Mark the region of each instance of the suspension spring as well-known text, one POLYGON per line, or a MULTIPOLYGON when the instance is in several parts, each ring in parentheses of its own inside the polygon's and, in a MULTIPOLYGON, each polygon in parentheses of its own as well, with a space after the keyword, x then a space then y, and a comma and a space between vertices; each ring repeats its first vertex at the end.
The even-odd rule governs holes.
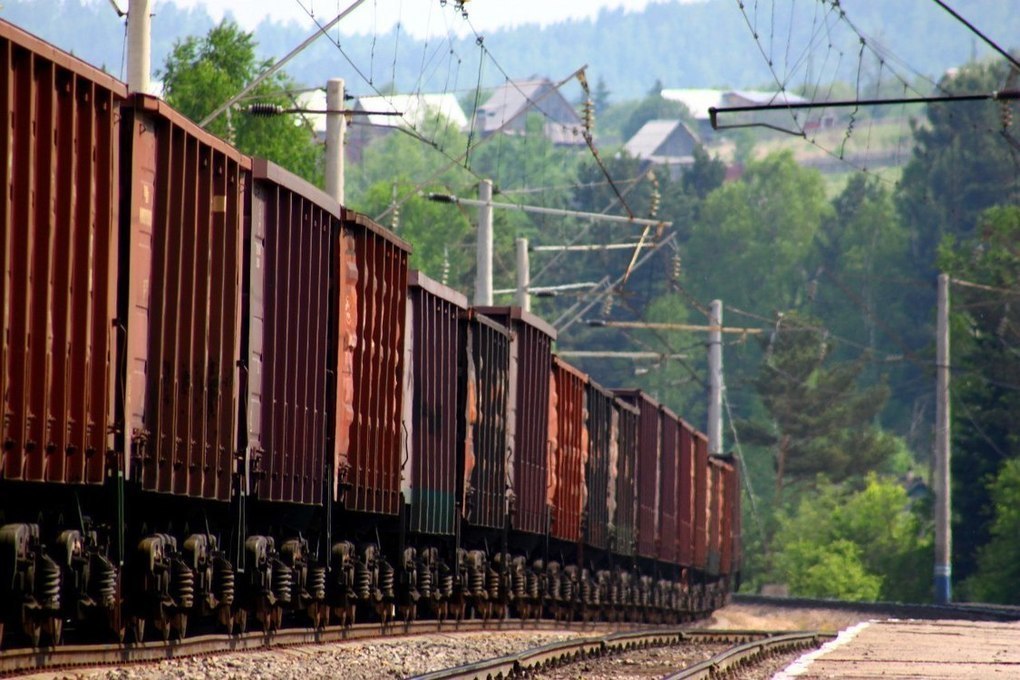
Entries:
POLYGON ((591 580, 587 573, 582 575, 582 579, 580 585, 580 593, 582 602, 587 605, 597 604, 593 595, 595 592, 592 586, 591 580))
POLYGON ((423 561, 419 561, 416 568, 417 572, 418 589, 422 597, 426 599, 430 599, 432 595, 432 574, 431 565, 423 561))
POLYGON ((512 572, 512 586, 515 599, 516 598, 525 598, 527 583, 526 575, 522 567, 514 565, 516 566, 512 572))
POLYGON ((358 599, 368 600, 371 596, 372 574, 363 562, 357 561, 355 568, 355 586, 358 599))
POLYGON ((172 594, 177 603, 178 607, 184 609, 191 609, 194 604, 195 582, 194 573, 183 560, 175 559, 172 563, 172 594))
POLYGON ((93 554, 92 570, 94 587, 93 598, 106 608, 112 607, 116 604, 117 576, 116 567, 103 555, 93 554))
POLYGON ((213 594, 221 605, 230 606, 233 604, 235 596, 235 572, 231 563, 222 557, 216 557, 213 562, 213 594))
POLYGON ((440 593, 444 599, 452 598, 454 586, 454 578, 452 570, 447 569, 444 573, 441 574, 440 581, 440 593))
POLYGON ((526 573, 527 594, 530 598, 538 600, 540 594, 540 582, 538 574, 533 571, 530 568, 526 573))
POLYGON ((387 560, 383 559, 379 561, 380 590, 385 598, 393 599, 395 595, 394 580, 395 582, 394 569, 387 560))
POLYGON ((278 559, 274 559, 272 565, 272 575, 271 586, 273 595, 280 603, 290 603, 292 599, 293 575, 293 570, 278 559))
POLYGON ((38 562, 36 580, 36 599, 44 608, 59 610, 61 603, 60 591, 61 587, 61 574, 59 565, 47 555, 41 555, 38 562))
POLYGON ((326 599, 326 592, 327 574, 325 566, 317 564, 309 568, 309 580, 308 587, 309 593, 313 600, 322 601, 326 599))
POLYGON ((470 564, 468 569, 469 579, 469 590, 472 595, 478 596, 484 594, 485 590, 485 574, 482 567, 475 564, 470 564))
POLYGON ((501 590, 501 575, 499 571, 489 568, 487 575, 488 586, 487 587, 490 598, 495 599, 499 598, 501 590))

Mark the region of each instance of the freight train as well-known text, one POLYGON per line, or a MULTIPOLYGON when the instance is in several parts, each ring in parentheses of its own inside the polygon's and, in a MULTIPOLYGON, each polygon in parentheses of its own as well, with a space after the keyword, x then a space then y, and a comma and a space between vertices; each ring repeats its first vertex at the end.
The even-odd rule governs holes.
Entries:
POLYGON ((123 83, 0 21, 0 113, 4 122, 0 227, 3 419, 0 452, 0 634, 8 646, 58 644, 69 622, 77 639, 166 639, 186 636, 190 620, 229 631, 374 620, 481 617, 679 621, 720 606, 739 578, 739 478, 733 458, 709 455, 705 436, 640 390, 608 390, 554 354, 555 329, 518 307, 471 308, 462 295, 408 268, 409 244, 285 170, 237 151, 152 96, 129 92, 123 83))

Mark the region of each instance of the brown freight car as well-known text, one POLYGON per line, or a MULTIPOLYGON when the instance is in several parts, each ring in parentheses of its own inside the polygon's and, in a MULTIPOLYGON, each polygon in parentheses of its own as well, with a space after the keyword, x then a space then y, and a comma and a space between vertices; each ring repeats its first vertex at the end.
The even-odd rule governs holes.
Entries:
POLYGON ((122 109, 126 171, 122 192, 131 198, 126 230, 131 250, 121 273, 126 319, 127 376, 125 406, 132 460, 145 490, 175 495, 229 501, 238 410, 238 359, 240 355, 241 277, 245 193, 251 180, 250 160, 221 140, 209 134, 155 97, 135 94, 132 107, 122 109))
POLYGON ((589 440, 586 407, 586 389, 588 377, 554 355, 550 385, 550 413, 549 462, 550 478, 549 493, 551 504, 551 537, 576 543, 581 537, 581 515, 586 503, 587 486, 585 477, 589 440))
POLYGON ((470 526, 501 530, 506 526, 507 494, 510 488, 509 477, 512 470, 508 469, 510 442, 509 418, 515 395, 511 374, 512 341, 508 328, 471 309, 462 319, 461 329, 463 346, 459 410, 462 414, 458 439, 463 448, 459 465, 462 472, 464 488, 463 513, 470 526))
POLYGON ((337 430, 336 457, 343 505, 348 510, 394 516, 399 511, 401 431, 404 328, 406 310, 409 245, 365 216, 344 209, 342 215, 343 232, 339 253, 341 313, 344 317, 340 333, 342 354, 348 354, 353 364, 350 381, 342 378, 337 399, 338 407, 351 403, 351 424, 346 441, 342 428, 337 430))
POLYGON ((698 570, 704 571, 707 567, 709 531, 711 490, 711 479, 709 467, 708 442, 706 437, 699 432, 694 432, 694 477, 693 552, 693 566, 698 570))
POLYGON ((615 460, 616 482, 616 510, 614 518, 615 537, 612 543, 614 553, 624 556, 635 556, 637 533, 636 529, 638 512, 637 505, 637 476, 640 410, 636 407, 618 398, 614 400, 616 423, 616 436, 610 440, 615 441, 616 449, 615 455, 611 454, 611 460, 615 460))
POLYGON ((5 202, 0 214, 0 254, 5 275, 0 278, 0 302, 3 306, 3 342, 0 346, 0 386, 4 401, 0 477, 7 480, 97 484, 103 481, 112 420, 113 368, 115 360, 116 264, 119 242, 117 192, 119 134, 118 104, 127 95, 124 84, 4 22, 0 22, 0 103, 5 133, 0 138, 4 162, 0 164, 5 202))
POLYGON ((611 392, 603 388, 593 381, 589 381, 587 388, 587 416, 589 439, 589 447, 585 472, 587 484, 586 500, 583 521, 585 544, 603 550, 609 548, 609 526, 615 515, 618 447, 617 434, 619 417, 614 407, 614 398, 611 392))
POLYGON ((678 524, 678 563, 688 567, 694 565, 695 525, 695 491, 696 475, 695 470, 696 452, 696 443, 701 434, 685 421, 680 420, 679 458, 678 463, 678 510, 677 514, 678 524))
POLYGON ((512 470, 512 488, 515 499, 516 511, 511 523, 514 529, 531 534, 544 535, 548 525, 548 495, 547 437, 549 424, 549 381, 552 362, 552 345, 556 336, 556 330, 542 319, 517 307, 479 307, 475 310, 492 318, 510 330, 514 337, 511 370, 516 393, 511 421, 513 459, 512 470))
POLYGON ((465 296, 413 270, 409 278, 409 297, 405 364, 404 443, 404 472, 405 500, 410 506, 408 529, 414 532, 437 535, 454 535, 457 516, 455 508, 463 499, 458 497, 458 458, 463 455, 458 450, 458 407, 461 385, 459 370, 463 348, 462 319, 468 306, 465 296))
POLYGON ((250 228, 245 246, 245 310, 242 355, 246 369, 241 376, 247 401, 241 415, 250 468, 250 494, 261 500, 320 505, 332 483, 325 475, 333 466, 324 460, 333 420, 329 399, 335 392, 337 330, 336 293, 328 284, 337 268, 337 245, 341 235, 339 205, 323 192, 268 161, 255 158, 250 210, 250 228))
POLYGON ((638 449, 636 465, 637 505, 637 551, 640 556, 655 559, 658 555, 658 527, 659 521, 661 437, 659 419, 659 404, 644 392, 634 389, 615 390, 617 396, 636 407, 639 411, 638 434, 638 449))
POLYGON ((679 465, 682 423, 676 415, 665 406, 660 406, 661 447, 660 507, 659 524, 658 557, 661 561, 671 564, 677 563, 679 556, 678 551, 679 465))

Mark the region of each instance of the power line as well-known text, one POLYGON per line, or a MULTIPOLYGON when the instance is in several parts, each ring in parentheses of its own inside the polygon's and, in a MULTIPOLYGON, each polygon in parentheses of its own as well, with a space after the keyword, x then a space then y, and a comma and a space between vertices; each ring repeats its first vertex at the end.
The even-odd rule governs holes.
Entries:
POLYGON ((941 0, 934 0, 934 2, 951 15, 966 27, 1009 61, 1015 67, 1020 69, 1020 62, 1007 51, 1001 47, 958 13, 941 0))

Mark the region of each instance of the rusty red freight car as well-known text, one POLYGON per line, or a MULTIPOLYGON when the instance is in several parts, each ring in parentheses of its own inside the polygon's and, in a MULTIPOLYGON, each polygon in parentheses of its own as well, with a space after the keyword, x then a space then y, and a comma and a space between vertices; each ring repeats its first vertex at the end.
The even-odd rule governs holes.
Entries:
POLYGON ((636 407, 618 398, 614 402, 616 417, 615 455, 611 455, 611 466, 615 467, 616 484, 613 551, 619 555, 631 556, 635 554, 637 535, 636 529, 638 512, 637 505, 637 480, 636 476, 638 459, 640 410, 636 407))
POLYGON ((637 516, 636 525, 638 554, 643 557, 654 558, 658 557, 658 533, 660 494, 660 473, 661 439, 659 420, 659 404, 644 392, 634 389, 620 389, 615 391, 618 397, 637 407, 639 414, 636 470, 637 500, 637 516))
POLYGON ((516 376, 513 388, 516 392, 512 432, 513 451, 512 488, 516 501, 516 513, 513 519, 513 529, 534 534, 544 534, 547 529, 548 486, 547 441, 549 422, 549 382, 552 363, 552 345, 556 336, 556 330, 542 319, 517 307, 478 307, 477 311, 496 320, 511 331, 513 339, 512 373, 516 365, 516 376))
POLYGON ((342 428, 338 428, 336 450, 337 469, 344 507, 352 511, 392 515, 399 512, 402 394, 409 245, 367 217, 344 208, 339 258, 341 313, 341 355, 348 355, 352 363, 349 380, 342 378, 337 401, 339 410, 350 404, 351 425, 345 439, 342 428))
POLYGON ((693 552, 693 565, 697 570, 706 570, 708 548, 710 512, 709 506, 711 497, 711 479, 709 467, 708 442, 706 436, 696 432, 694 436, 694 477, 693 552))
POLYGON ((245 310, 242 353, 245 363, 243 391, 248 400, 241 411, 250 467, 251 495, 263 500, 308 504, 321 504, 327 489, 326 472, 334 466, 325 459, 333 419, 329 399, 335 392, 337 328, 336 295, 328 284, 337 268, 337 248, 341 234, 339 205, 330 196, 267 160, 253 160, 254 185, 250 194, 250 226, 245 245, 245 310))
POLYGON ((551 537, 576 543, 581 537, 581 516, 586 503, 587 487, 585 476, 589 442, 588 421, 586 410, 586 389, 589 377, 554 355, 550 387, 550 413, 554 420, 550 425, 549 450, 549 460, 552 482, 550 490, 551 502, 551 537))
POLYGON ((681 420, 665 406, 660 406, 661 447, 658 558, 670 564, 678 562, 678 487, 681 420))
POLYGON ((736 540, 739 530, 740 519, 738 462, 734 456, 721 456, 717 459, 723 462, 721 480, 723 487, 721 498, 720 539, 720 574, 726 576, 733 573, 739 544, 736 540))
POLYGON ((4 276, 0 277, 0 303, 3 307, 3 341, 0 345, 0 385, 4 401, 0 478, 20 481, 97 484, 103 482, 112 421, 113 369, 115 364, 116 260, 118 252, 117 205, 119 102, 127 95, 124 84, 6 23, 0 21, 0 108, 6 133, 0 137, 4 162, 0 164, 4 193, 0 224, 4 276))
POLYGON ((585 509, 582 523, 585 543, 595 548, 606 550, 609 544, 609 525, 615 513, 616 503, 616 469, 618 416, 614 408, 614 398, 611 392, 603 388, 593 381, 589 381, 587 388, 588 453, 585 470, 587 486, 585 509))
POLYGON ((462 414, 458 439, 463 448, 459 465, 464 479, 463 515, 472 526, 501 530, 506 526, 507 494, 509 487, 509 417, 513 402, 514 390, 510 377, 512 345, 510 332, 507 328, 472 309, 463 316, 461 329, 463 345, 459 409, 462 414))
POLYGON ((460 383, 459 369, 462 352, 461 319, 468 307, 465 296, 413 270, 409 278, 409 297, 406 345, 404 422, 405 434, 404 472, 405 500, 410 506, 408 529, 415 532, 439 535, 451 535, 455 532, 458 474, 458 410, 460 383))
POLYGON ((238 414, 238 362, 240 351, 242 256, 245 194, 251 181, 250 159, 188 120, 159 99, 145 95, 134 95, 133 106, 122 109, 126 166, 122 191, 130 200, 127 228, 131 254, 120 264, 127 324, 125 406, 132 461, 137 467, 143 489, 176 495, 225 501, 230 499, 238 414))
POLYGON ((694 562, 695 481, 696 440, 702 436, 687 421, 680 420, 680 429, 678 472, 678 509, 677 513, 678 555, 678 563, 685 566, 692 566, 694 562))

